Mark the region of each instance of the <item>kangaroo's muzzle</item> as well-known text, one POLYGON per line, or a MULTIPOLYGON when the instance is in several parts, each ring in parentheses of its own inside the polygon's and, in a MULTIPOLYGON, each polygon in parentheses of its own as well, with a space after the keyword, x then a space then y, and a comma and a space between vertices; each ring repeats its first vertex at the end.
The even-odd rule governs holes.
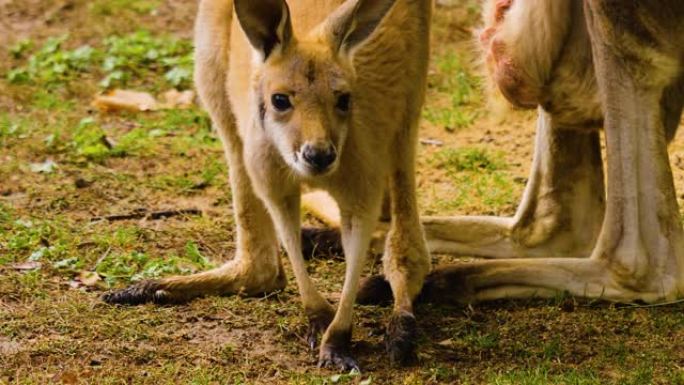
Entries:
POLYGON ((308 143, 303 146, 301 150, 303 160, 306 162, 307 166, 317 173, 323 173, 328 171, 335 162, 337 158, 337 152, 334 146, 330 142, 326 143, 320 143, 310 144, 308 143))

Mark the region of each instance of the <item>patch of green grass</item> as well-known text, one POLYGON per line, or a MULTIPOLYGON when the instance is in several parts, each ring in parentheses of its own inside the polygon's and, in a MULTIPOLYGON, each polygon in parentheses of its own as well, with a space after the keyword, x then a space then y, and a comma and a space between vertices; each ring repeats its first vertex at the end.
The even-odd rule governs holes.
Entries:
POLYGON ((460 109, 455 109, 450 107, 444 108, 426 107, 423 114, 424 118, 430 122, 437 125, 443 126, 447 131, 452 132, 457 128, 462 128, 470 126, 476 119, 479 116, 477 112, 460 109))
POLYGON ((30 39, 22 39, 17 42, 8 49, 13 58, 18 59, 23 57, 25 53, 33 48, 33 41, 30 39))
POLYGON ((212 131, 211 127, 211 123, 207 115, 198 108, 189 108, 191 109, 168 110, 160 111, 154 114, 149 114, 140 118, 141 127, 149 131, 150 135, 156 137, 170 137, 170 143, 172 152, 176 155, 185 156, 193 152, 196 154, 199 149, 206 150, 210 148, 220 151, 221 147, 220 141, 212 131))
POLYGON ((571 385, 580 385, 599 384, 603 383, 595 373, 591 371, 580 371, 572 370, 566 371, 560 374, 551 373, 549 369, 544 366, 540 366, 533 369, 512 370, 504 373, 499 373, 491 375, 487 383, 494 385, 550 385, 554 384, 571 385))
POLYGON ((494 153, 478 148, 462 148, 460 149, 446 149, 435 154, 433 164, 445 170, 447 175, 451 178, 455 191, 451 194, 449 199, 438 202, 439 209, 475 209, 484 207, 488 210, 496 211, 515 204, 516 195, 515 184, 512 177, 506 170, 506 166, 500 153, 494 153))
POLYGON ((143 242, 145 238, 144 232, 137 226, 122 226, 115 229, 113 232, 97 235, 94 240, 98 244, 109 247, 124 248, 129 248, 137 246, 138 242, 143 242))
POLYGON ((353 372, 349 373, 337 374, 329 375, 294 373, 288 375, 289 379, 288 384, 309 385, 338 385, 349 384, 370 385, 374 383, 372 375, 364 378, 357 372, 353 372))
POLYGON ((107 137, 107 135, 102 128, 95 124, 94 118, 83 118, 75 128, 70 145, 73 154, 78 157, 82 157, 91 161, 100 162, 110 156, 123 154, 123 151, 117 150, 107 137))
POLYGON ((19 138, 24 135, 26 131, 25 126, 23 121, 16 119, 8 114, 0 113, 0 147, 6 147, 13 140, 19 138))
POLYGON ((667 376, 668 378, 668 382, 673 385, 684 385, 684 368, 678 368, 680 369, 675 369, 669 372, 667 376))
POLYGON ((10 207, 0 202, 0 225, 4 230, 8 230, 9 226, 9 223, 12 219, 12 211, 10 207))
POLYGON ((111 253, 100 259, 95 266, 95 272, 104 277, 107 284, 113 285, 119 282, 133 282, 145 279, 156 278, 169 275, 187 274, 211 268, 212 264, 200 251, 195 242, 187 242, 183 255, 172 255, 163 258, 150 256, 146 253, 138 251, 119 253, 111 253))
POLYGON ((449 174, 453 174, 462 171, 497 171, 505 168, 505 164, 500 153, 493 153, 484 149, 478 148, 460 148, 456 149, 444 149, 435 154, 435 158, 438 166, 446 169, 449 174))
MULTIPOLYGON (((68 142, 65 149, 74 161, 89 161, 101 163, 106 159, 112 157, 137 156, 154 156, 155 152, 156 139, 159 135, 158 131, 137 127, 119 136, 106 132, 92 116, 83 119, 73 128, 69 130, 71 138, 68 142)), ((47 138, 47 144, 55 145, 55 138, 59 137, 61 132, 57 131, 47 138)))
POLYGON ((428 383, 444 384, 449 383, 463 383, 463 373, 459 370, 453 367, 446 365, 435 365, 428 369, 429 376, 427 377, 428 383))
POLYGON ((198 193, 210 186, 222 186, 227 188, 227 175, 225 163, 223 157, 215 157, 206 157, 195 160, 196 163, 192 170, 184 170, 180 173, 170 173, 155 175, 147 180, 145 184, 156 190, 171 192, 176 195, 198 193))
POLYGON ((124 85, 133 77, 142 78, 150 71, 164 74, 164 79, 171 85, 178 88, 188 88, 192 79, 192 44, 187 40, 183 40, 166 37, 155 37, 148 31, 143 30, 122 37, 112 36, 104 40, 105 50, 104 60, 102 66, 107 75, 100 83, 105 88, 124 85))
POLYGON ((95 0, 90 7, 91 11, 97 15, 102 16, 109 16, 128 11, 132 11, 137 14, 147 14, 153 11, 159 7, 161 1, 155 0, 95 0))
POLYGON ((142 128, 136 128, 119 137, 113 149, 114 149, 116 155, 154 156, 154 149, 156 133, 152 131, 148 131, 142 128))
POLYGON ((0 232, 0 243, 7 252, 0 253, 0 264, 23 261, 34 261, 38 262, 51 261, 56 261, 66 258, 69 247, 69 238, 66 224, 58 220, 43 220, 35 218, 19 218, 13 219, 6 210, 3 210, 2 232, 0 232))
POLYGON ((153 188, 162 191, 173 191, 179 194, 186 194, 198 188, 202 183, 199 178, 192 177, 185 175, 175 176, 177 175, 160 175, 154 177, 149 181, 149 185, 153 188))
POLYGON ((489 350, 494 349, 498 346, 499 342, 499 336, 497 332, 490 333, 484 332, 474 332, 466 335, 464 339, 468 345, 472 346, 478 349, 485 350, 489 350))
POLYGON ((451 52, 435 59, 436 65, 438 71, 434 74, 433 84, 438 91, 450 93, 452 105, 455 107, 467 105, 479 102, 481 97, 477 94, 480 86, 480 79, 476 76, 464 65, 462 56, 455 52, 451 52))
POLYGON ((516 199, 513 186, 514 181, 508 174, 500 172, 488 173, 490 174, 468 173, 458 175, 453 178, 455 193, 447 200, 440 201, 438 206, 442 209, 461 209, 468 210, 485 208, 492 212, 496 212, 504 208, 512 206, 516 203, 516 199))
POLYGON ((74 100, 69 100, 57 93, 50 92, 44 89, 40 89, 33 94, 31 100, 31 106, 37 109, 46 110, 53 112, 65 112, 73 110, 75 104, 74 100))
POLYGON ((92 47, 88 45, 84 45, 72 50, 68 50, 62 49, 63 43, 68 39, 68 35, 61 35, 61 36, 49 38, 39 50, 29 57, 28 62, 26 66, 13 69, 8 72, 7 77, 11 83, 23 83, 27 82, 38 83, 50 86, 57 84, 64 83, 76 79, 78 75, 88 71, 97 58, 98 52, 92 47))
MULTIPOLYGON (((181 39, 165 36, 154 36, 149 31, 141 30, 124 36, 109 36, 97 47, 83 45, 73 49, 67 49, 63 47, 70 40, 68 35, 49 38, 43 46, 29 56, 26 65, 11 68, 6 76, 10 83, 24 83, 44 86, 51 88, 81 79, 87 73, 101 76, 100 86, 104 88, 117 87, 124 87, 135 81, 139 83, 153 75, 162 74, 166 87, 189 88, 192 81, 192 46, 189 40, 181 39)), ((24 45, 16 48, 15 58, 21 58, 32 49, 30 45, 24 45)))
POLYGON ((542 356, 547 360, 553 360, 559 357, 562 351, 560 338, 556 337, 547 342, 543 344, 542 356))
POLYGON ((190 108, 188 109, 173 109, 160 111, 154 114, 150 114, 139 117, 139 121, 142 126, 148 129, 162 129, 170 131, 177 131, 181 132, 185 131, 190 127, 196 127, 200 130, 211 132, 211 122, 207 115, 198 108, 190 108))
POLYGON ((632 372, 628 372, 627 377, 622 379, 622 383, 626 385, 647 385, 653 383, 653 366, 644 364, 639 366, 632 372))
POLYGON ((464 65, 460 56, 453 51, 445 55, 434 58, 436 70, 431 76, 429 80, 432 95, 435 99, 439 99, 442 103, 433 103, 424 109, 424 117, 433 124, 440 125, 449 131, 471 125, 479 115, 478 108, 482 102, 479 90, 481 81, 472 71, 464 65))
POLYGON ((606 356, 614 360, 621 365, 625 364, 630 353, 629 350, 621 340, 620 342, 613 344, 609 344, 604 348, 606 356))

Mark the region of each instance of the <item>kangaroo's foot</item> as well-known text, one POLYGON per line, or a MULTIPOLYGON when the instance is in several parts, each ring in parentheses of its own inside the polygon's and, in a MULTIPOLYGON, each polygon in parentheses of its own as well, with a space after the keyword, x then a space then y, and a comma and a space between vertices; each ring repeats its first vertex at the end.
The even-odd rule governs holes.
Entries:
MULTIPOLYGON (((625 275, 624 266, 617 261, 626 253, 579 259, 566 258, 493 260, 462 263, 436 268, 427 278, 419 300, 423 302, 449 304, 462 304, 503 299, 529 298, 533 297, 548 298, 564 293, 577 297, 603 300, 621 303, 653 303, 675 299, 681 296, 681 284, 675 271, 664 272, 659 265, 654 269, 647 269, 644 275, 638 278, 631 273, 625 275)), ((673 259, 675 255, 670 255, 663 259, 673 259)))
POLYGON ((106 302, 112 304, 118 304, 137 305, 145 303, 170 304, 186 302, 194 298, 207 295, 227 295, 236 294, 250 296, 254 296, 283 289, 286 285, 286 278, 281 265, 277 262, 269 264, 264 258, 262 265, 253 265, 237 260, 233 260, 215 269, 187 276, 177 276, 153 280, 148 280, 136 283, 126 288, 105 293, 101 298, 106 302))
POLYGON ((328 328, 335 316, 335 310, 329 305, 319 309, 306 312, 309 322, 306 339, 308 345, 311 350, 315 349, 318 343, 318 337, 324 333, 328 328))
POLYGON ((328 368, 336 368, 346 372, 354 369, 360 372, 359 366, 356 360, 350 355, 351 333, 351 329, 346 331, 333 331, 326 336, 325 343, 320 347, 318 366, 328 368))
POLYGON ((385 346, 392 365, 397 366, 407 366, 417 363, 416 347, 417 331, 417 325, 415 316, 411 313, 403 313, 395 312, 390 319, 385 337, 385 346))
MULTIPOLYGON (((137 305, 146 303, 167 304, 172 303, 174 298, 168 292, 161 288, 160 280, 145 280, 129 286, 123 289, 110 291, 102 295, 102 299, 106 302, 112 304, 120 304, 137 305)), ((176 298, 178 302, 182 302, 180 298, 176 298)))

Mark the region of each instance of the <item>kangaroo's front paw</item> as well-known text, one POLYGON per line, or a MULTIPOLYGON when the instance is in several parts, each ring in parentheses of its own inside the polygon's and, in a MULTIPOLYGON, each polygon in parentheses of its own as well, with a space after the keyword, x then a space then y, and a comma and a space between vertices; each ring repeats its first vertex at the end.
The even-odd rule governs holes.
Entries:
POLYGON ((318 336, 324 333, 334 318, 335 313, 332 307, 328 307, 312 311, 307 311, 307 316, 309 320, 309 324, 306 339, 308 345, 312 351, 316 348, 318 340, 318 336))
POLYGON ((110 304, 140 305, 146 303, 169 304, 167 303, 179 302, 170 296, 169 292, 163 289, 158 281, 154 280, 146 280, 134 284, 124 289, 110 291, 102 295, 102 299, 106 302, 110 304))
POLYGON ((386 348, 391 364, 397 366, 407 366, 417 362, 416 348, 417 326, 416 320, 413 314, 402 312, 400 313, 395 313, 391 316, 389 324, 387 328, 387 333, 385 337, 385 342, 386 348))
POLYGON ((334 332, 326 338, 320 349, 318 366, 328 368, 336 368, 346 372, 354 369, 360 372, 359 366, 355 359, 351 355, 349 349, 351 338, 351 330, 344 332, 334 332))

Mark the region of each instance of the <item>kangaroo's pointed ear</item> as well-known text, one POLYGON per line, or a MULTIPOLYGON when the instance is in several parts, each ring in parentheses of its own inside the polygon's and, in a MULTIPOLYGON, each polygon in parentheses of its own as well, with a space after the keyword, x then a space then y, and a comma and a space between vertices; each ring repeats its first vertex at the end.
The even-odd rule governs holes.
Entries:
POLYGON ((394 4, 397 0, 348 0, 338 8, 327 20, 331 41, 333 48, 344 54, 350 54, 372 34, 394 4))
POLYGON ((234 5, 236 15, 238 20, 250 43, 256 51, 261 54, 264 61, 276 50, 284 50, 291 41, 293 33, 291 24, 289 8, 284 0, 235 0, 234 5))

